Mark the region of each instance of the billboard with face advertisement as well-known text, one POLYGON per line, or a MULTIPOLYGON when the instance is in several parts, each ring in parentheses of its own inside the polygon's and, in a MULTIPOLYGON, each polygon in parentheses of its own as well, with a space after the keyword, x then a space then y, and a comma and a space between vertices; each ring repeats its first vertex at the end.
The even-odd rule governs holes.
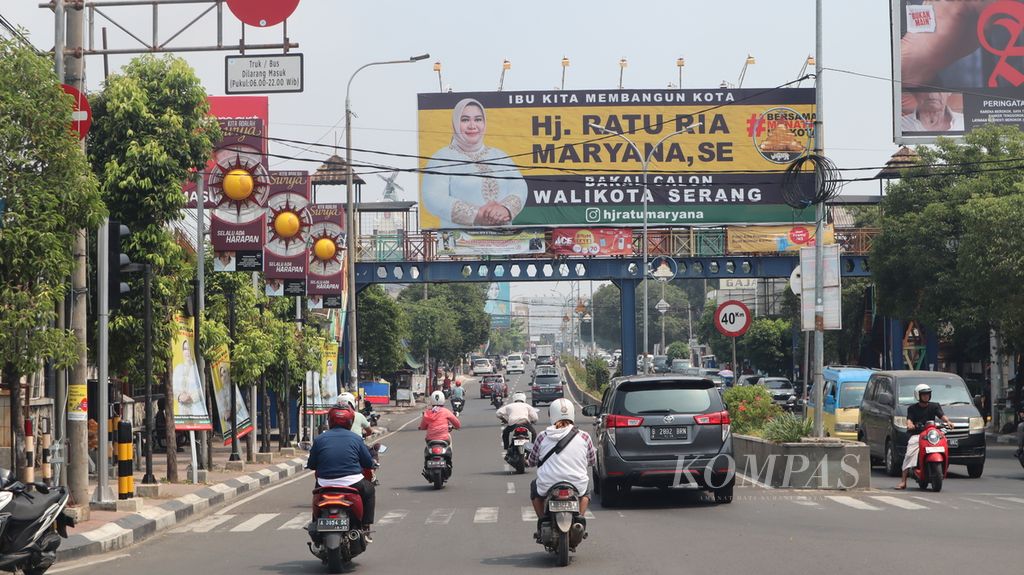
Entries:
POLYGON ((894 91, 894 140, 900 144, 932 143, 939 136, 958 137, 982 125, 999 124, 1024 127, 1024 50, 1020 45, 1020 36, 1024 29, 1024 0, 891 0, 892 20, 894 91))
POLYGON ((424 229, 590 226, 639 227, 646 220, 654 226, 809 222, 814 210, 795 210, 784 203, 781 185, 784 167, 808 151, 813 138, 814 89, 789 89, 629 90, 419 94, 420 222, 424 229), (646 194, 643 166, 648 166, 646 194))

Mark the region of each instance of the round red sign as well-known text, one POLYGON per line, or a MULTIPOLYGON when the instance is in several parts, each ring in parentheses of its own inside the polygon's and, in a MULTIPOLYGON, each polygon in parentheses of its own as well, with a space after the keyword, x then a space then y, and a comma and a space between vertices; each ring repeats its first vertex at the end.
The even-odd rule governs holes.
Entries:
POLYGON ((228 7, 235 16, 244 23, 256 27, 266 27, 273 26, 282 22, 292 14, 299 3, 299 0, 227 0, 228 7))
POLYGON ((794 244, 801 245, 807 243, 810 238, 810 232, 805 226, 794 226, 789 233, 789 238, 794 244))
POLYGON ((91 108, 87 99, 82 93, 75 88, 66 84, 61 84, 63 91, 71 96, 74 100, 72 115, 71 130, 79 135, 80 140, 85 138, 91 126, 92 118, 92 113, 91 108))
POLYGON ((743 335, 749 329, 752 318, 749 309, 746 305, 737 300, 728 300, 718 306, 715 313, 715 326, 721 334, 727 337, 738 337, 743 335))

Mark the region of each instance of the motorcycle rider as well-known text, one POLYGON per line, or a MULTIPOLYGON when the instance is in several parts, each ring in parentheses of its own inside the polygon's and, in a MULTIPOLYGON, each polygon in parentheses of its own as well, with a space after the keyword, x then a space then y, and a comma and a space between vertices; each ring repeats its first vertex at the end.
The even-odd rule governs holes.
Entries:
POLYGON ((538 518, 537 527, 539 536, 540 526, 544 513, 544 499, 549 489, 558 482, 570 482, 577 490, 580 495, 579 521, 585 526, 586 522, 584 517, 590 501, 589 492, 590 468, 596 464, 596 451, 589 433, 574 427, 575 407, 569 399, 558 398, 549 405, 549 419, 552 424, 538 435, 528 458, 528 466, 538 466, 536 479, 531 482, 530 491, 531 502, 538 518), (565 437, 571 433, 576 433, 561 452, 552 454, 541 466, 537 464, 565 437))
POLYGON ((453 409, 455 400, 465 401, 465 390, 462 386, 461 380, 456 379, 454 388, 452 388, 451 395, 451 399, 453 403, 453 409))
POLYGON ((367 418, 362 412, 356 409, 356 397, 351 393, 345 392, 340 394, 335 405, 337 407, 348 409, 354 412, 354 422, 352 426, 353 430, 364 438, 372 434, 372 427, 367 418))
POLYGON ((425 439, 428 442, 436 440, 446 441, 451 444, 450 429, 461 429, 461 422, 450 410, 445 407, 445 397, 442 391, 438 390, 431 394, 432 407, 424 411, 418 429, 427 431, 425 439))
POLYGON ((944 414, 940 404, 931 402, 932 390, 928 384, 922 383, 915 387, 914 394, 918 402, 908 407, 907 412, 907 428, 909 437, 906 454, 902 467, 902 474, 901 481, 895 488, 900 490, 906 489, 908 477, 911 472, 918 464, 920 433, 924 428, 926 422, 940 420, 946 423, 951 430, 954 426, 953 422, 944 414))
POLYGON ((529 429, 531 438, 536 437, 536 432, 531 423, 538 422, 538 409, 526 404, 526 398, 525 393, 517 392, 512 395, 513 402, 503 406, 496 411, 496 417, 507 425, 502 432, 502 437, 504 449, 508 451, 511 432, 517 427, 521 426, 529 429))
POLYGON ((314 470, 318 487, 351 487, 357 490, 362 498, 363 506, 362 526, 366 532, 365 539, 368 543, 373 542, 369 533, 372 529, 375 507, 375 489, 373 483, 364 477, 363 469, 374 467, 374 461, 369 450, 359 435, 351 431, 355 417, 355 412, 349 408, 333 407, 328 413, 329 430, 316 437, 309 452, 306 468, 314 470))

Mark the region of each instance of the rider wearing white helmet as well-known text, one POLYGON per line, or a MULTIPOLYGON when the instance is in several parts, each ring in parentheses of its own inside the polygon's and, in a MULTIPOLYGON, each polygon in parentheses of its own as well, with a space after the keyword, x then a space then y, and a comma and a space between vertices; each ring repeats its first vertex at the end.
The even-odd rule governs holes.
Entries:
POLYGON ((531 439, 537 436, 532 424, 538 421, 538 412, 536 408, 526 404, 526 395, 521 392, 515 392, 512 397, 512 403, 504 405, 495 412, 498 419, 506 424, 502 433, 503 447, 507 450, 509 446, 509 439, 512 432, 516 427, 521 426, 529 429, 531 439))
POLYGON ((927 422, 941 419, 952 429, 954 424, 944 413, 939 403, 931 402, 932 390, 927 383, 919 383, 914 390, 914 396, 917 402, 907 408, 907 429, 909 436, 906 455, 903 462, 901 480, 895 489, 905 489, 910 471, 916 467, 918 462, 920 434, 927 422))
POLYGON ((344 392, 339 395, 335 407, 347 407, 354 412, 354 421, 351 430, 365 438, 372 434, 372 427, 365 415, 357 409, 357 402, 355 397, 352 393, 344 392))
POLYGON ((560 482, 568 482, 575 486, 580 496, 580 521, 587 509, 589 502, 589 489, 590 467, 596 465, 596 452, 589 433, 575 428, 575 406, 569 399, 559 398, 550 404, 548 412, 552 425, 540 433, 535 442, 527 463, 532 466, 538 466, 537 477, 531 484, 531 498, 534 509, 539 519, 544 516, 544 497, 553 486, 560 482), (571 436, 558 452, 558 446, 562 439, 571 436), (550 451, 554 453, 541 464, 550 451))
POLYGON ((430 397, 432 407, 424 411, 419 427, 420 430, 427 430, 426 441, 441 440, 451 443, 449 428, 460 429, 461 425, 458 418, 448 409, 444 407, 446 399, 443 392, 439 390, 433 392, 430 397))

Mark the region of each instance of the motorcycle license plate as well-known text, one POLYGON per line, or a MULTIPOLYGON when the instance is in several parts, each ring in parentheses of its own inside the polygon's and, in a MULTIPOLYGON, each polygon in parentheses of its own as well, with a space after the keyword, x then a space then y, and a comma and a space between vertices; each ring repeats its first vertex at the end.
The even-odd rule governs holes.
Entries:
POLYGON ((349 529, 349 519, 346 515, 342 517, 332 518, 318 518, 317 523, 317 531, 344 531, 349 529))
POLYGON ((524 439, 515 439, 514 441, 514 445, 516 446, 520 446, 524 445, 529 442, 528 441, 524 439))
POLYGON ((944 452, 944 448, 940 446, 937 446, 933 447, 927 447, 925 448, 925 452, 926 454, 935 453, 940 453, 944 452))
POLYGON ((552 512, 579 512, 579 502, 576 500, 552 500, 548 502, 548 510, 552 512))
POLYGON ((446 466, 446 462, 441 459, 431 459, 433 460, 428 460, 427 465, 428 468, 443 468, 446 466))

